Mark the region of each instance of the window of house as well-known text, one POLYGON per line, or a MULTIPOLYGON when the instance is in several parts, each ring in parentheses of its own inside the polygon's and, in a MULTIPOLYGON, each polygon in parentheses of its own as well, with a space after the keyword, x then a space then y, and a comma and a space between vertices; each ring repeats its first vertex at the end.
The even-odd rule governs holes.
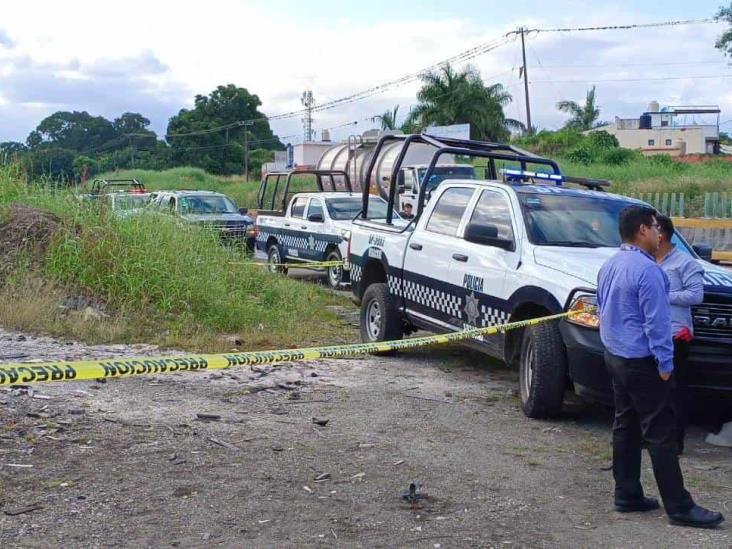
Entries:
POLYGON ((648 146, 655 146, 655 140, 653 139, 649 139, 648 142, 648 146))
POLYGON ((669 125, 669 121, 667 120, 662 120, 661 123, 661 127, 668 127, 669 125))
POLYGON ((665 145, 667 146, 671 146, 672 144, 672 140, 670 139, 666 139, 665 141, 665 145))

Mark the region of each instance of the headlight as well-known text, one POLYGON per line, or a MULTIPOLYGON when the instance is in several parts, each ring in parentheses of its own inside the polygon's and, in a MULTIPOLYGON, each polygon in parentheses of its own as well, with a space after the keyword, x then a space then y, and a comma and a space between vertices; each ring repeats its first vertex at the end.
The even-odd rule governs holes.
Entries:
POLYGON ((591 295, 584 295, 576 298, 572 303, 568 312, 573 313, 567 317, 567 321, 577 325, 594 329, 599 329, 600 321, 597 306, 597 300, 595 296, 591 295))
POLYGON ((351 231, 347 229, 341 229, 340 231, 340 235, 345 241, 349 241, 351 236, 351 231))

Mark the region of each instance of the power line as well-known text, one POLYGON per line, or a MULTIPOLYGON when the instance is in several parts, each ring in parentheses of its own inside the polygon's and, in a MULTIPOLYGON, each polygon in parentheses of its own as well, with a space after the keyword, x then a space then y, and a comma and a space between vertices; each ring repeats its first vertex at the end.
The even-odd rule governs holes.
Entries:
POLYGON ((649 62, 645 63, 613 63, 591 64, 571 64, 543 65, 544 68, 550 68, 554 69, 561 68, 592 68, 615 67, 632 67, 655 66, 670 66, 691 65, 714 64, 722 64, 726 66, 730 66, 729 62, 721 61, 703 61, 669 62, 659 62, 653 63, 649 62))
POLYGON ((606 82, 623 82, 646 81, 660 81, 698 79, 732 78, 732 74, 728 74, 726 75, 698 75, 680 76, 658 77, 623 78, 611 79, 570 80, 540 80, 530 82, 532 83, 547 83, 551 82, 555 83, 583 83, 606 82))
POLYGON ((571 32, 599 31, 612 30, 627 30, 651 28, 671 27, 687 25, 702 24, 712 24, 721 22, 711 18, 690 20, 682 20, 648 23, 616 25, 577 27, 551 28, 544 28, 528 29, 529 32, 546 33, 571 32))

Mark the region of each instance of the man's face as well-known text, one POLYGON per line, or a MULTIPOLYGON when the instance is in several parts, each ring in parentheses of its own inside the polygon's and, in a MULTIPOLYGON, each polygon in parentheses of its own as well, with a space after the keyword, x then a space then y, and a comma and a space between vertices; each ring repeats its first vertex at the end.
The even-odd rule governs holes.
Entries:
POLYGON ((655 254, 658 250, 660 243, 661 234, 659 230, 659 226, 655 217, 653 217, 651 226, 641 225, 639 234, 640 238, 640 243, 644 249, 646 251, 651 254, 655 254))

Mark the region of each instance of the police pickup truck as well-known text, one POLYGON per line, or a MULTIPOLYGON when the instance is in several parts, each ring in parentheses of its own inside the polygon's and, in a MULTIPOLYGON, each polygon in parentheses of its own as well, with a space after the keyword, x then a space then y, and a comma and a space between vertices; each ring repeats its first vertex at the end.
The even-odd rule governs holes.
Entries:
MULTIPOLYGON (((340 262, 346 257, 347 245, 353 218, 361 212, 362 202, 361 194, 349 192, 309 192, 294 194, 283 215, 257 215, 254 229, 256 250, 267 255, 270 272, 287 273, 288 264, 305 266, 309 263, 324 262, 340 262)), ((348 264, 344 265, 331 265, 326 268, 327 281, 331 287, 337 288, 348 281, 348 264)), ((387 202, 376 196, 369 196, 368 203, 371 215, 378 219, 385 219, 387 202)))
MULTIPOLYGON (((431 142, 436 149, 431 168, 443 152, 489 158, 491 180, 446 180, 427 197, 420 192, 415 218, 406 229, 387 218, 372 219, 365 195, 361 215, 353 223, 349 245, 352 291, 360 307, 361 337, 366 342, 398 339, 418 329, 442 333, 545 316, 573 309, 577 316, 468 341, 468 345, 518 368, 522 411, 529 417, 552 417, 561 412, 565 388, 608 404, 612 401, 611 382, 604 366, 595 298, 597 274, 604 261, 615 253, 620 243, 618 228, 619 212, 634 200, 604 192, 605 181, 583 180, 586 189, 565 188, 567 180, 553 161, 532 156, 506 145, 447 139, 437 140, 424 135, 403 137, 405 149, 413 142, 431 142), (529 164, 548 167, 552 173, 528 171, 529 164), (521 169, 496 170, 498 161, 521 169)), ((727 270, 705 262, 705 302, 694 309, 695 339, 691 348, 689 385, 732 402, 732 277, 727 270)), ((679 234, 674 241, 680 250, 702 261, 679 234)))

